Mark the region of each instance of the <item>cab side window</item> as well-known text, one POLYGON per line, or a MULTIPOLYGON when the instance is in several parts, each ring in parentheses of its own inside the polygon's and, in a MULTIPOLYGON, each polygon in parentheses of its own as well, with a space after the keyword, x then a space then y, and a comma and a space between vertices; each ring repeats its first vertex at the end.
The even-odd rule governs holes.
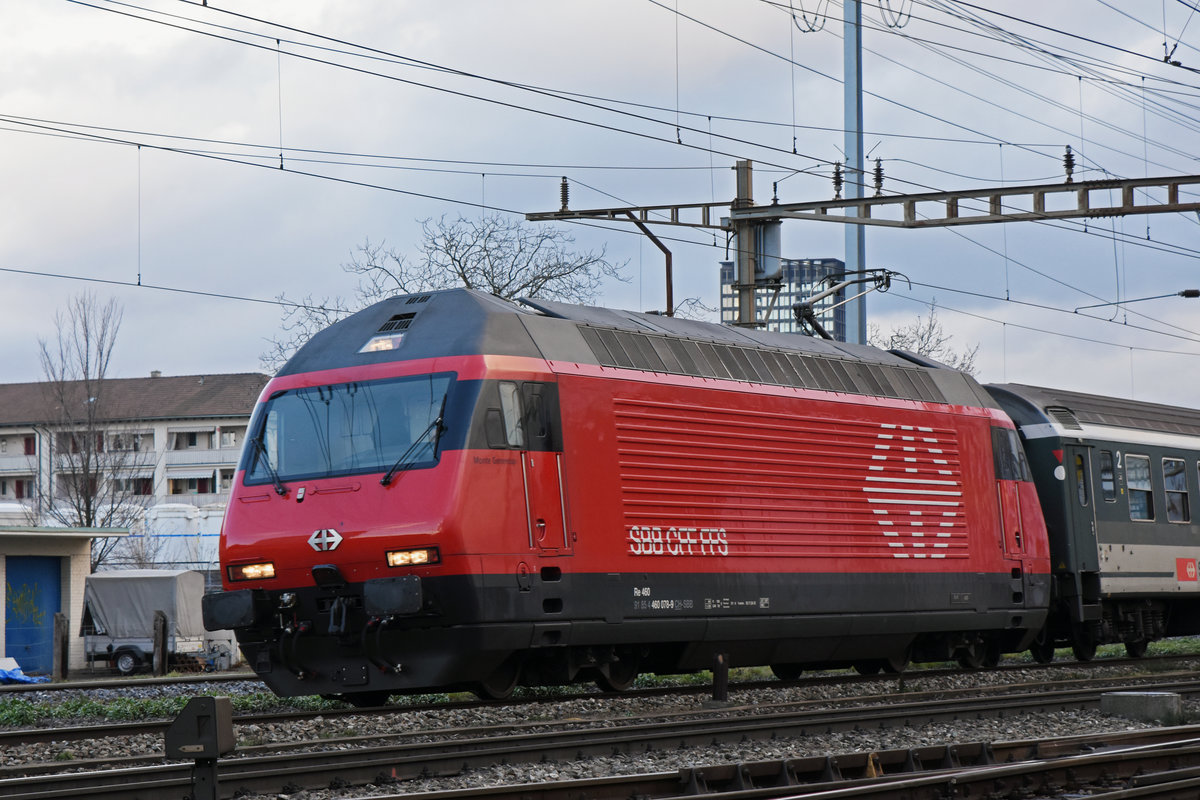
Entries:
POLYGON ((522 423, 524 417, 521 394, 516 383, 510 382, 502 382, 498 385, 505 436, 505 442, 509 447, 522 448, 525 444, 524 431, 522 423))
POLYGON ((1000 480, 1014 480, 1031 481, 1032 477, 1017 432, 1011 429, 997 427, 993 427, 991 431, 996 478, 1000 480))

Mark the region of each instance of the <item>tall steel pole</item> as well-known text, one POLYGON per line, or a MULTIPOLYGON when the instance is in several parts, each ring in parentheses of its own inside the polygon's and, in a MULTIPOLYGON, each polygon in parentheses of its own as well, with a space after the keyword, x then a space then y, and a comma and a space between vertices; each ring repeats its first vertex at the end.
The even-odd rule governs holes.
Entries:
MULTIPOLYGON (((735 226, 736 254, 735 286, 738 303, 737 325, 745 327, 757 327, 756 290, 756 224, 749 222, 737 222, 735 226)), ((736 161, 736 195, 731 208, 738 209, 750 208, 753 204, 752 179, 752 162, 748 160, 736 161)))
MULTIPOLYGON (((847 199, 858 199, 864 196, 864 175, 861 46, 862 19, 860 0, 844 0, 844 143, 846 159, 845 193, 847 199)), ((858 224, 847 224, 845 234, 845 263, 847 271, 860 271, 865 269, 865 226, 858 224)), ((866 300, 864 295, 846 305, 846 338, 847 342, 866 343, 866 300)), ((847 210, 846 216, 857 216, 857 210, 847 210)))

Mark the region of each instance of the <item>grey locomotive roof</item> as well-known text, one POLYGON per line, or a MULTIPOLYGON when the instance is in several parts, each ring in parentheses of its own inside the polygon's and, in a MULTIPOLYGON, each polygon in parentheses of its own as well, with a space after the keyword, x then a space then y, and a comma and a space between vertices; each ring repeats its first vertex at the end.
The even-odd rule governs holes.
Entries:
POLYGON ((1041 424, 1055 422, 1069 430, 1078 430, 1080 423, 1135 430, 1200 435, 1200 410, 1174 406, 1019 384, 999 384, 987 386, 1018 424, 1041 424), (1018 400, 1021 405, 1014 405, 1008 398, 1018 400))
POLYGON ((826 341, 800 335, 774 333, 635 312, 539 300, 509 302, 476 290, 454 289, 386 299, 318 333, 285 366, 280 375, 392 361, 477 354, 524 356, 653 372, 744 381, 974 406, 996 407, 993 401, 970 377, 956 371, 918 365, 905 356, 865 346, 826 341), (360 349, 377 334, 404 334, 397 349, 363 353, 360 349))

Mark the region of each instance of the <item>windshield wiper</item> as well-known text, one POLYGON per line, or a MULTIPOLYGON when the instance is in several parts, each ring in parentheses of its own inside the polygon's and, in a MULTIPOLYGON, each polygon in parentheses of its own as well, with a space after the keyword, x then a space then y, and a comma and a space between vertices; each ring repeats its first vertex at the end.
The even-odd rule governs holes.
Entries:
POLYGON ((273 483, 276 493, 282 496, 286 495, 287 489, 274 468, 271 464, 267 449, 261 436, 254 438, 255 445, 260 455, 259 460, 262 463, 273 483))
POLYGON ((410 458, 417 448, 430 433, 434 434, 432 442, 433 456, 437 456, 437 447, 440 440, 445 404, 445 398, 443 398, 442 405, 439 414, 413 442, 387 472, 380 481, 381 485, 385 486, 389 485, 396 473, 411 466, 410 458))

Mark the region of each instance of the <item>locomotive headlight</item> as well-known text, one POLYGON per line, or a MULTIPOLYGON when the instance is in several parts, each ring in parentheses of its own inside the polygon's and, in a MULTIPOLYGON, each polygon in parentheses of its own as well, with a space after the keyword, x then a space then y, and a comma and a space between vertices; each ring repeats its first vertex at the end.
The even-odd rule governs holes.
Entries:
POLYGON ((415 566, 438 563, 440 559, 437 547, 387 551, 386 556, 387 563, 391 567, 415 566))
POLYGON ((272 561, 250 564, 232 565, 227 568, 229 580, 235 582, 268 579, 275 577, 275 569, 272 561))

